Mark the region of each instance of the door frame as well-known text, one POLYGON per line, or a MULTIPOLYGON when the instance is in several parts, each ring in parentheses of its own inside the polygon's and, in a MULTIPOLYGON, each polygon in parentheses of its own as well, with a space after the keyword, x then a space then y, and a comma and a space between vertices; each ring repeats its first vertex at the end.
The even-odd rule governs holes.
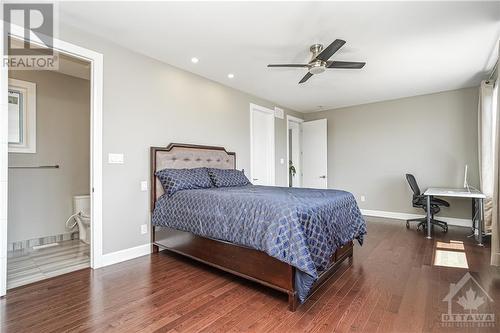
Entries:
MULTIPOLYGON (((103 109, 102 105, 103 93, 103 55, 92 50, 69 43, 57 38, 53 38, 53 48, 61 53, 90 62, 91 74, 90 82, 91 86, 90 97, 91 114, 90 157, 90 173, 91 217, 91 268, 95 269, 101 267, 103 262, 102 240, 102 121, 103 109)), ((6 295, 7 279, 7 239, 8 217, 7 213, 8 201, 8 118, 8 105, 7 101, 8 83, 8 69, 0 64, 0 142, 1 146, 0 153, 0 209, 1 213, 0 220, 0 296, 6 295)), ((24 28, 17 26, 11 26, 10 37, 24 41, 24 28)), ((3 41, 0 46, 0 54, 3 60, 3 41)), ((0 36, 3 36, 4 25, 0 25, 0 36)))
MULTIPOLYGON (((304 121, 304 120, 287 114, 286 119, 286 134, 287 158, 286 162, 287 168, 287 185, 290 186, 289 167, 289 163, 290 159, 289 150, 289 122, 291 121, 299 124, 299 128, 304 121)), ((300 150, 300 163, 302 163, 302 153, 300 150)), ((300 168, 301 173, 302 172, 302 168, 300 168)), ((300 177, 302 177, 301 174, 300 177)))
POLYGON ((275 166, 276 162, 275 151, 275 111, 273 110, 256 104, 250 103, 249 113, 250 117, 250 176, 253 180, 253 158, 254 160, 253 151, 253 112, 260 112, 267 113, 272 115, 272 124, 271 128, 272 132, 270 137, 272 142, 271 145, 271 162, 272 160, 271 167, 271 185, 274 186, 275 184, 275 166))

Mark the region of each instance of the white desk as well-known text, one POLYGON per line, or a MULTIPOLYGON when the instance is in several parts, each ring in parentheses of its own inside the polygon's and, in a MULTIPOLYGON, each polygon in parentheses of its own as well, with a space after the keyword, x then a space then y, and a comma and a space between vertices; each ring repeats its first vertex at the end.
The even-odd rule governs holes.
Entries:
MULTIPOLYGON (((479 210, 478 233, 478 245, 483 246, 482 238, 483 234, 484 212, 484 200, 486 197, 483 193, 473 188, 467 189, 462 188, 458 189, 454 188, 429 188, 423 193, 426 197, 427 201, 427 207, 430 207, 430 204, 432 197, 450 197, 469 198, 478 202, 479 210)), ((431 240, 431 225, 432 211, 431 209, 427 209, 427 238, 431 240)))

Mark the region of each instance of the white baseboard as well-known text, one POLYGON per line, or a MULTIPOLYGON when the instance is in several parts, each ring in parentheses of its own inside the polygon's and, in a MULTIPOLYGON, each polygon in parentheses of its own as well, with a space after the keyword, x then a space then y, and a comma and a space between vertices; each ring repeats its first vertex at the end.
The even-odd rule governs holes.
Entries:
POLYGON ((106 254, 102 256, 102 267, 111 265, 136 258, 142 256, 146 255, 151 253, 151 244, 146 244, 118 251, 106 254))
MULTIPOLYGON (((379 217, 394 219, 399 219, 404 220, 418 218, 422 218, 426 216, 424 215, 417 214, 398 212, 391 212, 385 211, 371 210, 361 209, 361 213, 366 216, 379 217)), ((454 226, 471 227, 472 225, 472 221, 468 219, 436 216, 436 219, 440 220, 454 226)))

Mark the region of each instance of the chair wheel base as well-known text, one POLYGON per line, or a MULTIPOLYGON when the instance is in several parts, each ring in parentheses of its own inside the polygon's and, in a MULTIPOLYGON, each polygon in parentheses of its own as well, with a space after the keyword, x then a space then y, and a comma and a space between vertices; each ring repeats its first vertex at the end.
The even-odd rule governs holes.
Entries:
POLYGON ((424 223, 420 223, 417 227, 417 231, 426 231, 427 229, 427 225, 424 223))
MULTIPOLYGON (((417 225, 417 231, 427 231, 427 221, 422 219, 418 219, 420 220, 407 220, 406 223, 406 228, 409 229, 410 227, 410 222, 419 222, 417 225)), ((448 231, 448 227, 447 223, 437 220, 432 219, 431 224, 432 226, 436 226, 441 228, 443 233, 449 232, 448 231)))

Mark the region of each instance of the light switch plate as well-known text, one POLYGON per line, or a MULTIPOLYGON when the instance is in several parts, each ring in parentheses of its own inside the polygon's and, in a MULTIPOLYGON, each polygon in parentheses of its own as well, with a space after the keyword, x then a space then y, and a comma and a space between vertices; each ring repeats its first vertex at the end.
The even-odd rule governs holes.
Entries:
POLYGON ((141 227, 141 234, 145 234, 149 231, 148 230, 147 224, 142 224, 141 227))
POLYGON ((121 153, 109 153, 108 156, 108 163, 111 164, 124 164, 124 155, 121 153))
POLYGON ((283 166, 284 162, 284 158, 281 158, 280 160, 280 164, 282 164, 283 166))
POLYGON ((141 181, 141 191, 148 191, 148 185, 147 181, 141 181))

